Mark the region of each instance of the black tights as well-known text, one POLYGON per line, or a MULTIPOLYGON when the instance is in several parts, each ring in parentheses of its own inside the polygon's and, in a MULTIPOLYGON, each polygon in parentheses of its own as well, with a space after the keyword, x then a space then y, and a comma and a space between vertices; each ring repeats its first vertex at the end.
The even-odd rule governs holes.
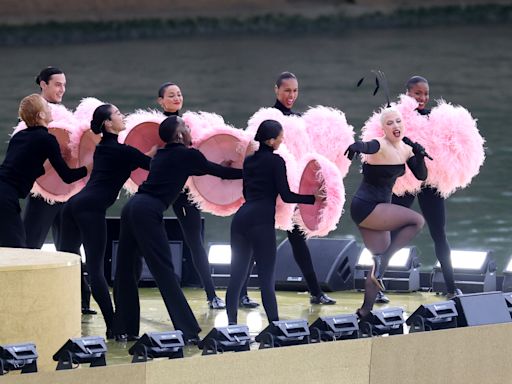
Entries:
POLYGON ((269 322, 279 320, 278 313, 277 303, 275 295, 275 274, 276 252, 276 242, 274 225, 270 223, 243 228, 232 224, 231 231, 231 245, 232 249, 231 276, 226 294, 226 302, 229 324, 236 324, 239 298, 241 289, 244 285, 249 270, 252 265, 253 257, 256 262, 263 304, 269 322))
POLYGON ((62 251, 80 254, 80 245, 83 243, 86 256, 86 263, 91 285, 92 295, 99 306, 105 321, 107 329, 112 329, 114 312, 107 282, 104 273, 104 257, 106 246, 107 230, 106 226, 105 211, 93 211, 89 210, 73 209, 73 199, 69 204, 64 207, 62 218, 61 235, 61 239, 58 250, 62 251))
MULTIPOLYGON (((389 260, 394 253, 409 243, 412 238, 420 231, 424 224, 424 220, 422 216, 410 209, 392 204, 382 203, 377 205, 374 209, 358 226, 360 231, 365 245, 372 254, 380 257, 382 263, 379 269, 380 274, 383 274, 389 262, 389 260), (394 231, 393 238, 390 231, 394 231)), ((380 287, 376 285, 373 279, 368 275, 365 282, 365 291, 363 304, 359 312, 363 316, 371 311, 380 287)))
MULTIPOLYGON (((304 236, 298 226, 294 226, 293 230, 286 232, 292 249, 294 259, 301 271, 305 279, 309 291, 312 296, 319 296, 322 292, 313 265, 311 255, 304 236)), ((247 286, 252 268, 252 262, 249 270, 246 283, 241 291, 240 297, 247 295, 247 286)))
POLYGON ((173 209, 181 227, 184 239, 190 250, 194 266, 199 276, 209 301, 216 297, 214 285, 211 277, 210 268, 207 255, 204 246, 202 238, 201 215, 199 209, 188 201, 187 193, 181 193, 173 205, 173 209))
MULTIPOLYGON (((455 287, 453 269, 450 256, 451 250, 446 236, 445 229, 446 217, 444 199, 439 194, 436 189, 427 187, 422 189, 420 193, 417 195, 419 204, 423 215, 428 226, 430 234, 434 242, 435 252, 436 256, 440 263, 447 289, 447 292, 455 292, 455 287)), ((393 195, 392 203, 396 204, 407 207, 412 206, 415 196, 409 194, 400 197, 393 195)))

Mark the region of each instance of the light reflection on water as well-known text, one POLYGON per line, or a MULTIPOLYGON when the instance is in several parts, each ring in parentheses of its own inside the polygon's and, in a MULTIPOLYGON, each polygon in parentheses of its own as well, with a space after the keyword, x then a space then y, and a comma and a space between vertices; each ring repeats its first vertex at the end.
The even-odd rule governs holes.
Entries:
MULTIPOLYGON (((371 97, 369 90, 355 89, 355 82, 371 69, 379 68, 386 72, 393 96, 402 92, 404 80, 415 74, 422 74, 431 81, 431 100, 442 97, 451 102, 467 107, 478 120, 479 128, 486 139, 487 159, 480 173, 469 187, 458 192, 447 201, 447 232, 453 248, 494 249, 499 272, 512 252, 512 240, 509 235, 512 227, 510 167, 512 160, 512 139, 507 131, 509 124, 509 102, 512 98, 512 87, 506 83, 511 77, 510 26, 350 31, 337 35, 270 36, 169 38, 165 40, 38 47, 0 47, 0 65, 8 70, 0 72, 0 121, 4 143, 16 120, 18 100, 25 95, 37 91, 33 80, 38 71, 46 65, 60 66, 67 74, 68 88, 64 103, 73 109, 82 97, 91 96, 116 104, 124 113, 136 108, 155 107, 156 90, 163 81, 171 80, 181 85, 185 98, 185 109, 215 111, 235 126, 244 128, 249 117, 260 107, 270 105, 274 102, 273 81, 282 70, 292 70, 300 79, 301 93, 295 109, 304 111, 308 105, 326 105, 341 108, 357 132, 365 120, 382 101, 382 97, 371 97)), ((206 216, 206 241, 228 241, 230 219, 206 216)), ((425 270, 434 264, 432 243, 426 228, 415 241, 422 253, 422 264, 425 270)), ((331 236, 341 237, 354 236, 360 241, 359 233, 347 215, 343 215, 337 230, 331 236)), ((348 202, 360 181, 358 166, 354 164, 345 182, 348 202)), ((108 215, 118 215, 126 199, 122 197, 110 211, 108 215)), ((285 237, 278 232, 279 241, 285 237)))

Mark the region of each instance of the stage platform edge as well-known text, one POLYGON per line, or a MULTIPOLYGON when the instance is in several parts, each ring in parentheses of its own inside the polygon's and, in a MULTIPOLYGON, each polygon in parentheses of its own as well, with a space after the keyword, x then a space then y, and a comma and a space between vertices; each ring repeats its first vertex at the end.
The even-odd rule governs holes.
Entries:
POLYGON ((512 323, 444 330, 395 336, 333 342, 209 356, 199 356, 174 360, 158 360, 153 362, 92 368, 84 367, 71 371, 48 372, 20 375, 8 375, 1 379, 6 383, 26 384, 75 383, 137 384, 178 383, 282 383, 366 383, 370 384, 397 383, 479 383, 494 384, 508 382, 510 361, 512 349, 512 323))
MULTIPOLYGON (((47 252, 39 250, 8 248, 0 248, 0 345, 24 343, 31 342, 35 343, 39 357, 37 362, 39 371, 54 370, 56 364, 52 359, 53 354, 70 338, 81 337, 80 257, 73 254, 58 252, 47 252)), ((0 381, 6 380, 6 376, 1 376, 0 381)))

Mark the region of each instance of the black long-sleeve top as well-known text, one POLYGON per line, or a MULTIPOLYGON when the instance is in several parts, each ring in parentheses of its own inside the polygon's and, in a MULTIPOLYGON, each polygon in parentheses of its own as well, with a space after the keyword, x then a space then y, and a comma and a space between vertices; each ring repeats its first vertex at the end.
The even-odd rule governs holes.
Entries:
POLYGON ((30 191, 36 179, 45 173, 44 168, 44 162, 48 159, 52 165, 64 182, 69 184, 82 178, 87 175, 87 171, 86 167, 82 167, 74 169, 68 167, 61 154, 59 145, 55 136, 51 135, 46 127, 40 126, 33 126, 20 131, 13 136, 9 142, 5 159, 0 168, 0 180, 12 186, 17 190, 19 198, 25 198, 30 191))
POLYGON ((278 193, 284 202, 289 203, 295 203, 314 204, 316 198, 312 195, 303 195, 294 193, 290 190, 287 178, 285 161, 278 155, 273 153, 273 149, 262 142, 258 151, 245 159, 243 167, 244 176, 243 183, 243 192, 245 200, 249 202, 263 199, 275 202, 278 193))
POLYGON ((139 188, 137 193, 148 194, 161 200, 164 204, 167 207, 175 201, 185 184, 188 177, 193 175, 200 176, 208 174, 225 179, 238 179, 242 178, 242 170, 233 168, 225 167, 207 160, 201 152, 195 149, 186 147, 182 144, 178 143, 168 143, 162 148, 158 150, 151 163, 151 168, 147 179, 139 188))
POLYGON ((147 156, 135 148, 118 142, 118 136, 112 133, 104 132, 101 140, 95 150, 93 160, 94 164, 90 179, 85 187, 77 196, 82 203, 86 201, 91 205, 91 209, 96 208, 107 209, 115 202, 120 190, 132 171, 138 168, 149 170, 150 166, 151 158, 147 156))
POLYGON ((286 107, 278 100, 277 99, 273 107, 279 110, 284 114, 282 115, 288 116, 292 115, 297 116, 301 116, 301 113, 296 112, 286 107))

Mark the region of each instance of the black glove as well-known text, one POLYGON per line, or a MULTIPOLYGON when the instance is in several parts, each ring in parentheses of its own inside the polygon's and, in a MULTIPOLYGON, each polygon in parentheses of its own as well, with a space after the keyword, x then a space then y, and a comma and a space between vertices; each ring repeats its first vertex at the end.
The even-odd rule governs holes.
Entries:
POLYGON ((344 153, 344 155, 348 157, 349 160, 352 160, 355 155, 356 154, 361 153, 361 152, 363 149, 363 143, 360 141, 356 141, 349 146, 344 153))
POLYGON ((418 155, 425 156, 425 149, 423 146, 416 142, 414 142, 412 146, 412 150, 414 154, 414 155, 418 155))
POLYGON ((424 147, 418 143, 411 140, 407 137, 403 137, 402 141, 406 144, 412 147, 413 154, 417 156, 420 156, 427 157, 431 160, 433 160, 426 152, 424 147))
POLYGON ((379 141, 375 139, 368 142, 358 141, 355 142, 348 147, 344 154, 351 160, 352 160, 355 154, 358 153, 373 154, 379 151, 380 147, 379 141))

